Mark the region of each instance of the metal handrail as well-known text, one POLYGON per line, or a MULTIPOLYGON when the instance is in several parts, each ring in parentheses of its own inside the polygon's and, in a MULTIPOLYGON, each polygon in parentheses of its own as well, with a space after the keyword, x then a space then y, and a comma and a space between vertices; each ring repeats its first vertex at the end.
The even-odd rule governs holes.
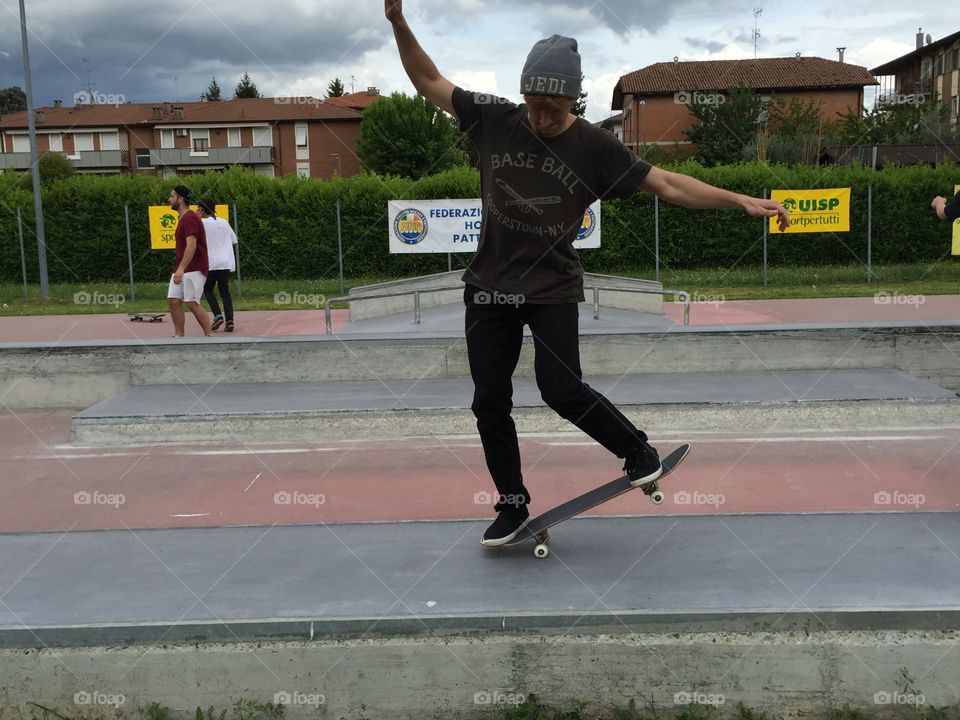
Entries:
POLYGON ((625 292, 647 294, 658 294, 664 296, 670 295, 678 297, 684 304, 683 323, 685 326, 689 325, 690 307, 690 295, 685 291, 680 290, 662 289, 630 288, 606 286, 585 286, 593 289, 594 320, 599 319, 599 296, 601 290, 608 291, 625 292))
MULTIPOLYGON (((341 296, 326 299, 324 305, 325 327, 325 334, 332 334, 332 304, 336 302, 381 299, 414 295, 414 324, 421 324, 421 306, 420 295, 424 293, 457 290, 463 290, 464 284, 439 287, 360 296, 341 296)), ((593 290, 594 319, 599 319, 599 297, 600 291, 632 292, 632 293, 668 295, 677 296, 684 304, 684 326, 689 325, 690 307, 690 296, 686 291, 665 289, 656 290, 652 289, 630 288, 607 286, 596 286, 590 285, 583 288, 593 290)))

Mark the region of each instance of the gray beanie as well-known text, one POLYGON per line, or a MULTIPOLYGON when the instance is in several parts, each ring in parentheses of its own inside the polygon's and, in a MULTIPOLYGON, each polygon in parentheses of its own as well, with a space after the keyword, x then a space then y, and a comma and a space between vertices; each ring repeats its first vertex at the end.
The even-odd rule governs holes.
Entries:
POLYGON ((575 39, 558 35, 554 35, 549 38, 538 41, 528 55, 521 76, 521 94, 558 96, 572 98, 579 98, 581 83, 581 60, 577 50, 577 43, 575 39))

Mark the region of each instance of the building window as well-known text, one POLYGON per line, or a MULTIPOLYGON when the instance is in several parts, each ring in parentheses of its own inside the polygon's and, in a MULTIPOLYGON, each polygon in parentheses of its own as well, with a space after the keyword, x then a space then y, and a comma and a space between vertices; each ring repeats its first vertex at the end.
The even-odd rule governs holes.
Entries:
POLYGON ((939 54, 936 59, 935 70, 935 75, 944 75, 944 54, 939 54))
POLYGON ((262 146, 272 146, 272 127, 257 127, 253 129, 253 146, 259 147, 262 146))
POLYGON ((228 147, 241 147, 241 132, 239 128, 231 128, 227 130, 228 140, 228 147))
POLYGON ((12 135, 12 149, 14 153, 30 152, 30 143, 28 135, 12 135))
POLYGON ((307 125, 304 123, 298 123, 295 128, 296 140, 296 146, 301 148, 306 147, 308 143, 307 136, 307 125))
POLYGON ((161 130, 160 132, 161 148, 166 149, 174 147, 174 135, 172 130, 161 130))
POLYGON ((951 113, 953 118, 958 118, 960 115, 960 96, 954 96, 952 99, 952 103, 951 113))
POLYGON ((301 177, 306 178, 310 177, 310 163, 297 163, 297 174, 301 177))
POLYGON ((62 152, 63 150, 62 135, 58 134, 52 134, 48 136, 49 150, 53 152, 62 152))
POLYGON ((100 133, 100 149, 104 151, 109 150, 119 150, 119 138, 116 132, 100 133))
POLYGON ((955 48, 950 51, 950 70, 953 71, 960 69, 960 48, 955 48))
POLYGON ((194 153, 204 153, 208 152, 209 146, 209 130, 195 130, 191 131, 192 148, 194 153))
POLYGON ((74 135, 75 153, 93 151, 94 149, 93 137, 92 133, 78 133, 74 135))
POLYGON ((150 150, 147 148, 136 148, 136 167, 139 169, 149 168, 153 167, 150 156, 150 150))

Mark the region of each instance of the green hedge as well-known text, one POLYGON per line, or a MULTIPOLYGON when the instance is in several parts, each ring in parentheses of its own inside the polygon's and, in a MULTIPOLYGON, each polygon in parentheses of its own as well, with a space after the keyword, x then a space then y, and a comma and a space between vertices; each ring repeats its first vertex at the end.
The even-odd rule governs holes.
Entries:
MULTIPOLYGON (((296 178, 269 179, 238 169, 175 180, 152 177, 108 177, 80 176, 50 183, 43 193, 50 282, 122 281, 128 278, 124 207, 129 204, 135 278, 139 281, 165 281, 174 265, 172 251, 150 251, 146 206, 164 203, 171 186, 185 180, 197 193, 237 207, 243 276, 253 278, 325 278, 338 274, 335 200, 340 199, 347 276, 406 276, 447 270, 446 255, 389 255, 387 248, 387 200, 407 198, 479 197, 479 178, 475 169, 462 167, 416 181, 365 176, 326 182, 296 178)), ((936 219, 928 204, 934 195, 949 193, 960 177, 957 166, 889 168, 876 172, 866 168, 742 165, 706 169, 691 161, 673 168, 730 190, 757 195, 770 188, 852 187, 851 233, 769 236, 770 264, 845 264, 866 260, 868 186, 873 186, 873 261, 878 264, 935 260, 950 252, 949 227, 936 219)), ((676 269, 757 265, 762 260, 762 221, 739 212, 690 210, 660 203, 660 245, 662 266, 676 269)), ((598 273, 650 268, 654 260, 654 198, 639 193, 628 200, 605 202, 602 219, 602 249, 582 252, 585 268, 598 273)), ((19 281, 20 263, 15 212, 19 205, 24 218, 29 280, 38 278, 32 195, 27 177, 8 173, 0 175, 0 281, 19 281)), ((455 267, 469 262, 470 255, 456 255, 455 267)))

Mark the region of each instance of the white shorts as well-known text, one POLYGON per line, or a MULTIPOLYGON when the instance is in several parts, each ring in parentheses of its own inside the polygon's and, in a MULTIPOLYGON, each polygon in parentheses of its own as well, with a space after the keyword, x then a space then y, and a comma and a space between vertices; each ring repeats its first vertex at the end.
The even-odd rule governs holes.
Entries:
POLYGON ((188 302, 199 302, 203 296, 203 291, 206 279, 206 277, 201 271, 192 271, 184 274, 181 284, 175 284, 172 274, 168 288, 168 299, 178 299, 188 302))

